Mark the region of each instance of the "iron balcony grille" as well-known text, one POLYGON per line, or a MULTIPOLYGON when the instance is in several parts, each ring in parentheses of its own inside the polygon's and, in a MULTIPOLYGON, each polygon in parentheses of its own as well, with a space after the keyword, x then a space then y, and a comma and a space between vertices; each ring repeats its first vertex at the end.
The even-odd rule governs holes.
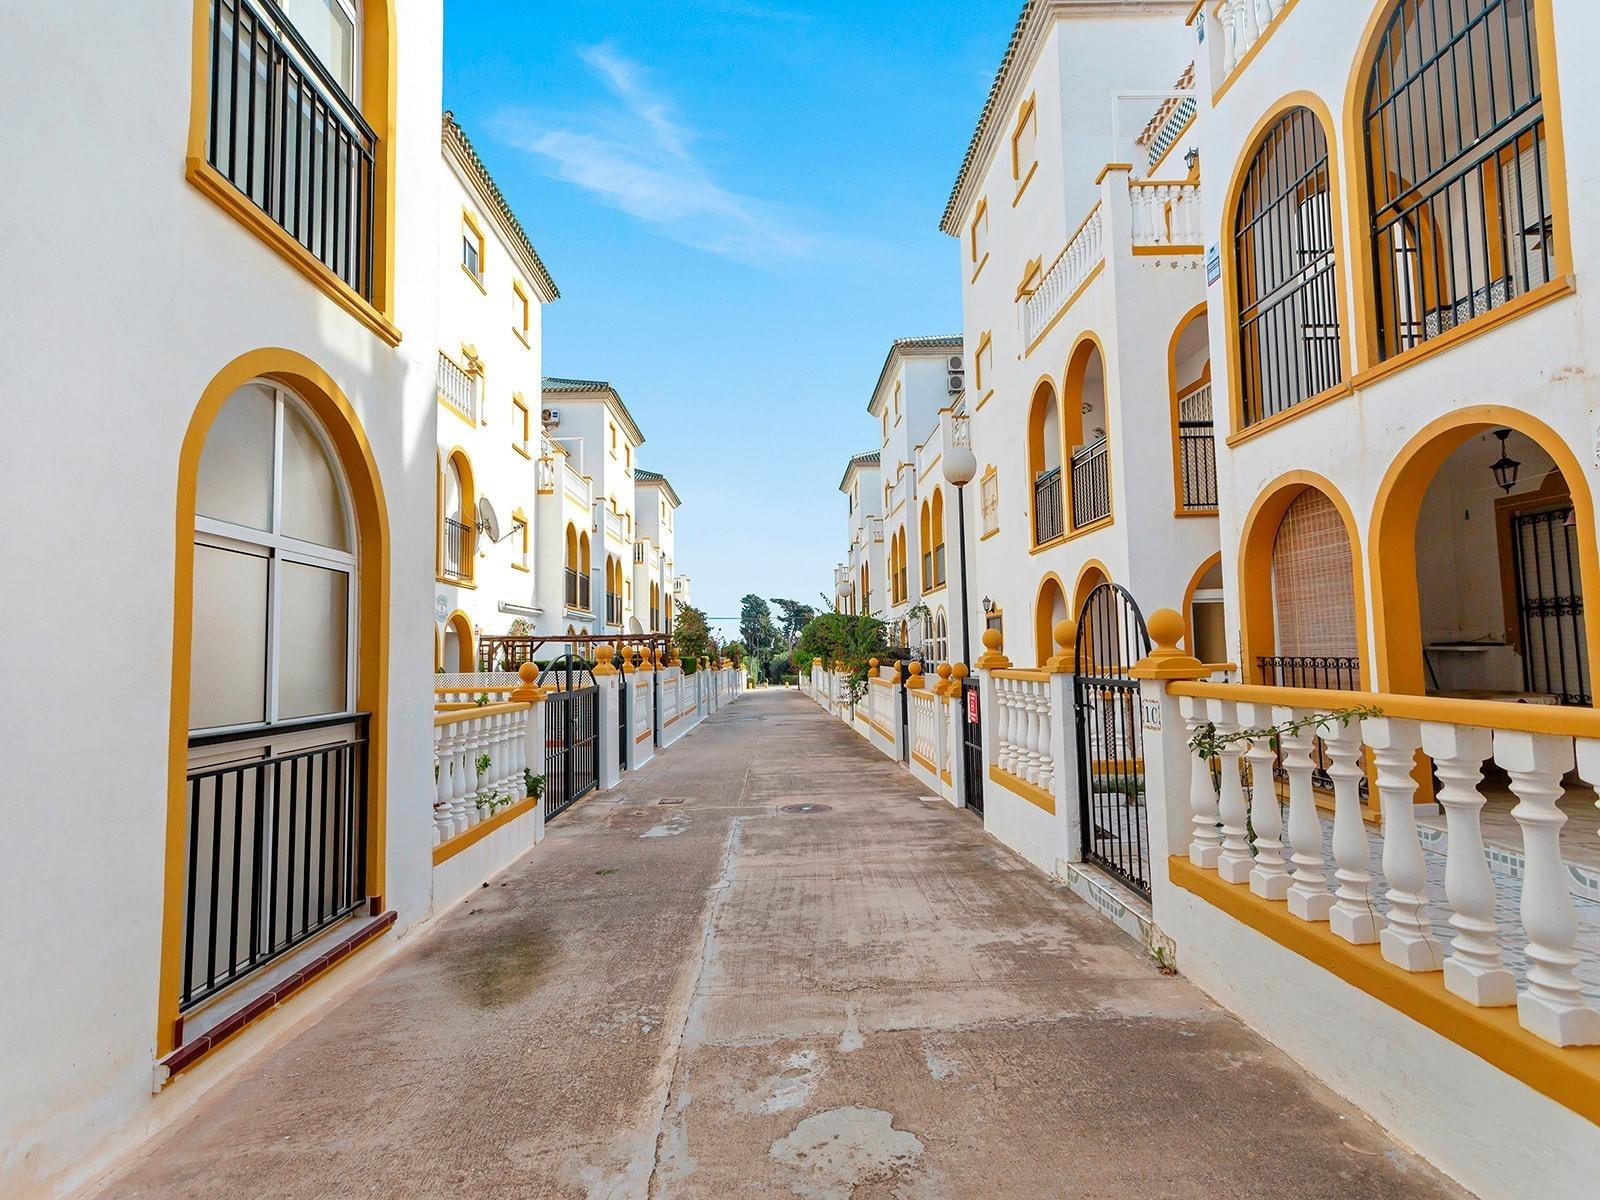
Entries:
POLYGON ((1360 661, 1358 657, 1344 656, 1257 656, 1258 671, 1262 685, 1271 686, 1343 691, 1354 691, 1360 689, 1360 661))
POLYGON ((1182 493, 1182 506, 1185 511, 1205 511, 1217 509, 1218 500, 1213 423, 1209 421, 1179 421, 1179 441, 1182 493))
POLYGON ((1110 516, 1110 494, 1106 438, 1102 437, 1076 451, 1072 457, 1072 516, 1074 529, 1081 528, 1110 516))
POLYGON ((1235 259, 1239 306, 1241 426, 1250 426, 1336 386, 1342 377, 1335 254, 1332 228, 1328 149, 1322 125, 1310 110, 1298 106, 1283 113, 1263 136, 1245 177, 1235 216, 1235 259))
POLYGON ((1401 354, 1552 279, 1552 218, 1536 31, 1530 0, 1405 0, 1395 11, 1381 39, 1367 86, 1365 120, 1373 264, 1377 290, 1380 358, 1401 354))
POLYGON ((942 542, 933 549, 933 587, 940 587, 946 582, 946 546, 942 542))
POLYGON ((475 531, 473 527, 453 518, 445 518, 444 573, 447 578, 459 581, 471 579, 472 556, 474 551, 475 531))
MULTIPOLYGON (((190 768, 187 777, 185 896, 180 1011, 189 1010, 360 908, 365 902, 365 851, 367 820, 367 715, 356 714, 295 724, 296 731, 328 726, 331 743, 307 750, 251 758, 228 765, 190 768), (348 726, 348 734, 333 733, 334 726, 348 726)), ((273 731, 256 730, 191 738, 190 747, 216 747, 239 742, 241 753, 257 753, 243 743, 258 741, 273 731)))
POLYGON ((210 0, 209 116, 206 147, 207 162, 284 231, 365 300, 373 298, 374 167, 377 136, 273 0, 210 0))
POLYGON ((1037 545, 1061 536, 1064 532, 1063 514, 1062 477, 1061 469, 1056 467, 1039 474, 1034 481, 1034 540, 1037 545))
POLYGON ((605 594, 605 616, 608 624, 618 626, 622 625, 622 598, 620 594, 609 592, 605 594))
POLYGON ((590 606, 592 581, 588 573, 572 568, 567 568, 565 572, 565 602, 567 607, 586 612, 591 611, 590 606))
POLYGON ((931 590, 934 585, 933 552, 929 550, 922 554, 922 589, 926 591, 931 590))

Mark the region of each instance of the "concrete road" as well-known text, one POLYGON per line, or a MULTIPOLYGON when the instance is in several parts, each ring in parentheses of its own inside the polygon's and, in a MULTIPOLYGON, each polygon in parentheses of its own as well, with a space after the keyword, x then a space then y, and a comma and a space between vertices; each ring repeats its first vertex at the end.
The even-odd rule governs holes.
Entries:
POLYGON ((1097 914, 986 837, 975 817, 922 797, 912 778, 795 692, 752 692, 609 794, 591 798, 553 823, 546 843, 449 914, 313 1025, 256 1061, 165 1140, 99 1189, 109 1197, 446 1197, 887 1200, 1242 1198, 1336 1200, 1463 1195, 1180 978, 1166 976, 1097 914), (796 803, 829 805, 828 812, 784 813, 796 803))

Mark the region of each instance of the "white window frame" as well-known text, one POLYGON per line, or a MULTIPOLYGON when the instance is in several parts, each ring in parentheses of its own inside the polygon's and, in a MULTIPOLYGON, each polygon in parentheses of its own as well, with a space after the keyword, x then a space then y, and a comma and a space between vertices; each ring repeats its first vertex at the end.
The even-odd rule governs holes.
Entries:
POLYGON ((191 735, 256 730, 268 733, 280 723, 278 686, 279 616, 279 565, 286 562, 336 571, 347 576, 345 707, 324 713, 300 714, 287 720, 296 722, 355 715, 358 631, 359 545, 354 521, 350 487, 339 459, 315 414, 290 391, 268 380, 256 379, 242 387, 261 387, 272 395, 275 404, 272 450, 270 529, 262 530, 207 516, 196 514, 194 540, 196 544, 265 558, 268 564, 266 642, 263 707, 264 721, 192 728, 191 735), (332 470, 343 509, 346 542, 357 550, 346 552, 282 534, 283 459, 286 412, 292 404, 314 434, 332 470))

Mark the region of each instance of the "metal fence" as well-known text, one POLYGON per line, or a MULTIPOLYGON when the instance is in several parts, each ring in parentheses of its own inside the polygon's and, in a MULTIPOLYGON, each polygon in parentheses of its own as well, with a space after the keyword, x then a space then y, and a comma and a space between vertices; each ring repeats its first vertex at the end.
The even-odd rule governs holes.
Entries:
POLYGON ((1081 528, 1111 515, 1107 441, 1102 437, 1074 452, 1072 459, 1072 519, 1074 528, 1081 528))
POLYGON ((1038 474, 1034 482, 1034 540, 1037 545, 1061 536, 1064 532, 1064 517, 1061 468, 1057 467, 1038 474))

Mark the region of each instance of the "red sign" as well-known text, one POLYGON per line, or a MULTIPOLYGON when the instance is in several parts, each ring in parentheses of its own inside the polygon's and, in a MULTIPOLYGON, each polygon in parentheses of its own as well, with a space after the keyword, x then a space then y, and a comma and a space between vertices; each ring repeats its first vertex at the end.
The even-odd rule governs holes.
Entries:
POLYGON ((975 724, 979 721, 978 700, 978 688, 970 688, 966 690, 967 706, 967 719, 969 723, 975 724))

